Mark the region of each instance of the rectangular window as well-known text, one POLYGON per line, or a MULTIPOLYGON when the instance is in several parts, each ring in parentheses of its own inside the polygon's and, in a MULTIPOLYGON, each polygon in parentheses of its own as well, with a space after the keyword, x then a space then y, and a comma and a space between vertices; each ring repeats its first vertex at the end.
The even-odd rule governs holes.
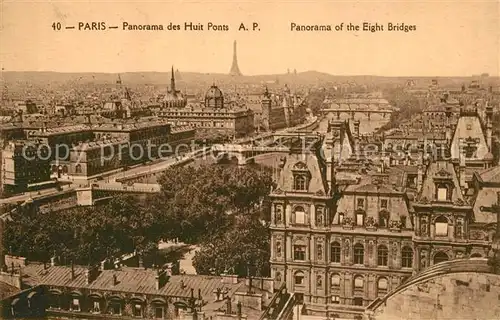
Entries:
POLYGON ((356 306, 363 306, 363 298, 359 297, 355 297, 353 300, 353 304, 356 306))
POLYGON ((357 199, 357 207, 360 208, 364 208, 364 199, 357 199))
POLYGON ((332 303, 335 304, 340 304, 340 297, 338 296, 332 296, 332 303))
POLYGON ((73 300, 72 298, 72 303, 71 310, 74 311, 80 311, 80 307, 79 300, 78 298, 74 298, 73 300))
POLYGON ((164 308, 162 307, 156 307, 155 310, 155 319, 163 319, 164 317, 164 308))
POLYGON ((133 309, 133 313, 134 317, 142 317, 142 306, 139 304, 135 304, 133 309))
POLYGON ((435 232, 436 236, 447 236, 448 232, 448 223, 444 222, 436 222, 435 225, 435 232))
POLYGON ((403 229, 406 228, 407 217, 405 216, 401 216, 400 218, 401 226, 403 229))
POLYGON ((295 245, 294 248, 294 260, 305 261, 306 259, 306 246, 300 245, 295 245))
POLYGON ((388 200, 386 199, 382 199, 381 202, 381 209, 387 209, 388 207, 388 200))
POLYGON ((447 198, 448 189, 446 188, 438 188, 437 195, 437 200, 440 201, 447 201, 448 197, 447 198))
POLYGON ((113 315, 121 315, 121 305, 119 303, 115 302, 114 303, 112 302, 109 307, 109 313, 113 315))
POLYGON ((339 215, 339 224, 342 224, 343 223, 344 215, 345 214, 341 213, 339 215))
POLYGON ((305 224, 305 212, 303 211, 295 211, 295 223, 298 224, 305 224))
POLYGON ((357 214, 356 217, 356 225, 359 226, 363 226, 364 224, 364 214, 357 214))
POLYGON ((100 303, 98 301, 94 301, 93 303, 93 307, 92 312, 95 313, 100 313, 100 303))

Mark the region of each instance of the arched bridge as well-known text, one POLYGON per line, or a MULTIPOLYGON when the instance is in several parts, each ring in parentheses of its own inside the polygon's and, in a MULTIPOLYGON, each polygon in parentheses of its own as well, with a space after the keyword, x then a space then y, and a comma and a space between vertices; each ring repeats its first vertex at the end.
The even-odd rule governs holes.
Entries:
POLYGON ((220 144, 212 146, 212 154, 220 160, 225 157, 229 159, 236 158, 239 165, 245 165, 250 160, 259 155, 269 153, 287 153, 290 151, 290 147, 278 146, 258 146, 248 145, 226 144, 220 144))
POLYGON ((350 119, 355 120, 372 120, 373 115, 377 115, 379 118, 388 119, 394 111, 390 109, 373 109, 375 110, 369 109, 365 110, 361 109, 341 108, 334 108, 329 107, 321 109, 321 111, 324 116, 330 115, 330 117, 340 120, 350 119))

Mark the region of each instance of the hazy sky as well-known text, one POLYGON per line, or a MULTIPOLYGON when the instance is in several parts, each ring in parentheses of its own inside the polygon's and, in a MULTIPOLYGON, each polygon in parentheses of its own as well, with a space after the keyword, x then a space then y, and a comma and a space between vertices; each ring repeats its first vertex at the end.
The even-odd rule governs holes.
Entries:
POLYGON ((500 73, 500 1, 373 1, 358 2, 306 1, 245 1, 237 3, 226 1, 163 1, 134 2, 130 1, 5 1, 2 5, 0 45, 2 68, 7 71, 117 72, 138 71, 169 71, 172 64, 181 71, 227 73, 231 66, 233 40, 237 40, 239 67, 246 75, 284 73, 288 69, 300 71, 315 70, 340 75, 434 76, 472 75, 487 72, 494 76, 500 73), (299 24, 381 23, 385 25, 389 22, 416 25, 417 30, 409 33, 399 32, 302 32, 290 31, 291 22, 299 24), (123 21, 133 24, 180 24, 183 28, 184 22, 228 24, 231 31, 156 31, 121 31, 123 21), (92 31, 65 30, 64 26, 76 26, 80 22, 105 21, 107 26, 118 25, 118 30, 92 31), (242 21, 249 27, 252 22, 258 22, 261 30, 257 32, 236 30, 242 21), (54 31, 51 26, 55 21, 62 24, 62 31, 54 31))

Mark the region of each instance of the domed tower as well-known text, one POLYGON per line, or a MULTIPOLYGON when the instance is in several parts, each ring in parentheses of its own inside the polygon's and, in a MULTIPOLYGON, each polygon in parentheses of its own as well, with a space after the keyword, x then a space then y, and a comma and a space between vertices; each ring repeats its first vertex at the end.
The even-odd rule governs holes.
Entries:
POLYGON ((205 107, 210 108, 224 108, 224 99, 222 91, 214 84, 207 90, 205 97, 205 107))

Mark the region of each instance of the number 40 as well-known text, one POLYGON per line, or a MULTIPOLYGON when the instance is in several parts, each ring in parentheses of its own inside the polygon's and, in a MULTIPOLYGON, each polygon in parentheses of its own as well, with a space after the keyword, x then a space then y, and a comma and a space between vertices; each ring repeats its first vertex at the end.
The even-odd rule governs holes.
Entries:
POLYGON ((59 22, 54 22, 52 25, 53 30, 61 30, 61 23, 59 22))

